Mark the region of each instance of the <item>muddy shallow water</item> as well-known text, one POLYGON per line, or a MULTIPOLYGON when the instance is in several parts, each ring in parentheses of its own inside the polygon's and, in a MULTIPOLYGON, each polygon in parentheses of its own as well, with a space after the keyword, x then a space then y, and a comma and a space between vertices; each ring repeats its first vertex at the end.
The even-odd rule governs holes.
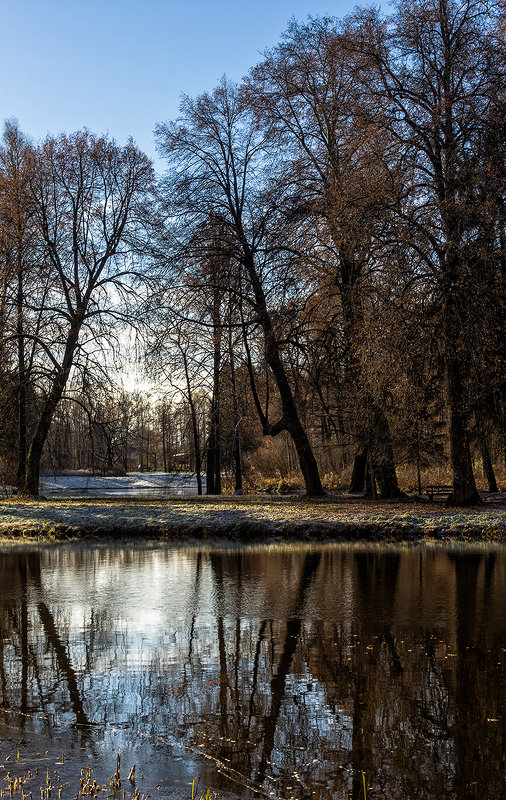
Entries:
POLYGON ((374 546, 272 547, 225 551, 130 545, 94 548, 74 545, 0 551, 0 762, 0 783, 6 771, 35 775, 24 788, 37 797, 48 776, 64 787, 62 797, 73 797, 81 768, 89 764, 100 784, 108 783, 121 752, 122 782, 128 800, 134 790, 125 779, 133 762, 140 791, 151 796, 191 798, 191 780, 199 777, 201 786, 243 797, 362 798, 365 779, 368 798, 486 798, 504 798, 505 764, 506 548, 401 548, 374 546))

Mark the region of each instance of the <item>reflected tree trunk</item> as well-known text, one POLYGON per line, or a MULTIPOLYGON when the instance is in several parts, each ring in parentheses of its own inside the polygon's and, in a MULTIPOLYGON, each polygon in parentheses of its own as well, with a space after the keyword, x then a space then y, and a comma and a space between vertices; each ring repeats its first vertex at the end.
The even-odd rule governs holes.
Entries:
POLYGON ((378 556, 358 553, 354 559, 357 571, 357 615, 360 627, 360 639, 368 641, 373 630, 375 634, 371 660, 355 656, 354 669, 352 750, 351 758, 353 772, 352 785, 352 800, 364 800, 362 772, 370 776, 374 762, 373 755, 373 740, 377 723, 376 677, 378 668, 378 647, 383 640, 388 646, 391 656, 391 677, 397 679, 403 671, 392 633, 392 628, 400 562, 400 556, 395 553, 378 556), (372 608, 378 609, 382 621, 379 625, 376 620, 372 623, 368 618, 372 608))
POLYGON ((82 698, 78 687, 76 674, 66 650, 58 633, 53 616, 47 606, 44 602, 38 602, 37 607, 47 640, 53 649, 56 656, 59 668, 65 677, 70 697, 73 712, 74 712, 77 724, 86 726, 90 724, 86 714, 84 710, 82 698))
POLYGON ((483 786, 487 786, 487 796, 492 800, 502 800, 501 787, 504 749, 503 733, 500 722, 504 713, 503 694, 500 689, 504 670, 487 647, 481 636, 482 624, 488 612, 485 602, 490 599, 490 589, 495 560, 495 556, 468 553, 454 556, 456 585, 457 651, 458 662, 455 671, 455 698, 456 720, 452 730, 455 754, 455 780, 454 795, 457 800, 480 800, 483 796, 483 786), (482 674, 488 675, 487 686, 482 685, 482 674), (492 786, 497 787, 494 794, 492 786))
POLYGON ((26 715, 28 711, 28 672, 29 660, 28 637, 28 591, 27 568, 27 562, 25 558, 20 562, 21 602, 21 613, 20 626, 21 648, 21 698, 20 709, 22 715, 20 721, 21 726, 24 730, 26 723, 26 715))
POLYGON ((198 601, 200 593, 200 585, 202 565, 202 554, 199 549, 196 559, 195 576, 192 595, 190 602, 190 606, 192 609, 192 618, 190 627, 188 655, 188 662, 191 666, 193 651, 193 645, 195 626, 196 616, 198 608, 198 601))
POLYGON ((310 553, 305 556, 300 580, 296 595, 292 614, 288 618, 286 624, 286 631, 282 654, 279 661, 277 670, 271 681, 270 691, 271 697, 271 706, 269 714, 264 718, 263 733, 263 746, 256 778, 258 783, 262 784, 265 779, 267 766, 274 748, 276 734, 281 707, 285 694, 286 680, 291 668, 293 659, 299 639, 302 625, 301 613, 304 606, 308 590, 315 576, 321 560, 321 553, 310 553))
POLYGON ((255 651, 252 677, 251 682, 251 691, 249 703, 249 713, 247 726, 248 736, 251 728, 251 723, 255 713, 255 696, 258 684, 258 673, 262 642, 265 637, 265 633, 267 625, 267 620, 262 620, 258 633, 255 651))
POLYGON ((217 622, 217 630, 219 653, 219 696, 220 718, 220 736, 228 736, 227 696, 230 683, 228 679, 226 649, 224 630, 223 617, 219 616, 217 622))

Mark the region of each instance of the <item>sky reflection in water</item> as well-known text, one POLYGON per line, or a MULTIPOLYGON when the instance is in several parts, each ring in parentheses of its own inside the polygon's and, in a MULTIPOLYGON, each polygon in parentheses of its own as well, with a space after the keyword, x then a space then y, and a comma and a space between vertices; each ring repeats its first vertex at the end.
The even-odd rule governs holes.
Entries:
POLYGON ((116 751, 121 750, 124 778, 135 761, 140 790, 157 797, 191 797, 191 780, 234 795, 309 798, 363 798, 362 771, 372 798, 503 798, 504 783, 505 613, 506 551, 332 547, 215 552, 167 548, 96 548, 61 546, 55 548, 0 552, 1 695, 0 734, 3 754, 20 749, 21 759, 47 758, 49 767, 65 752, 64 779, 77 780, 80 768, 89 762, 101 783, 114 773, 116 751))

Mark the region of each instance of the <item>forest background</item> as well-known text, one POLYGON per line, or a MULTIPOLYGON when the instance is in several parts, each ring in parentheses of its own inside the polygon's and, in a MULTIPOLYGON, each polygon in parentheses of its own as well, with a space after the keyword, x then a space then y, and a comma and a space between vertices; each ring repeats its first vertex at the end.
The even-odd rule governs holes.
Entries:
POLYGON ((452 483, 451 505, 479 503, 478 483, 494 492, 506 469, 505 232, 505 7, 494 3, 415 0, 398 3, 390 16, 362 7, 343 19, 316 17, 290 24, 282 37, 239 84, 223 78, 213 91, 182 99, 178 119, 156 125, 157 149, 167 168, 159 180, 148 157, 130 141, 124 146, 85 130, 32 142, 12 119, 6 123, 0 156, 0 468, 2 481, 36 496, 41 469, 70 469, 118 473, 134 469, 205 472, 208 494, 292 482, 314 497, 336 486, 388 499, 435 481, 452 483), (126 342, 130 343, 152 389, 134 391, 121 386, 126 342))

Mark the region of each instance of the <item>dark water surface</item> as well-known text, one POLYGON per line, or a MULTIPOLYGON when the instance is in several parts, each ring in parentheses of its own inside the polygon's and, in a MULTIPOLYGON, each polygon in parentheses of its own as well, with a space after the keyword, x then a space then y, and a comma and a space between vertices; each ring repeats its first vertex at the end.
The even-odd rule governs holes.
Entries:
MULTIPOLYGON (((73 788, 81 767, 89 763, 100 783, 108 781, 116 767, 116 751, 120 751, 127 800, 134 791, 125 778, 134 761, 139 790, 154 797, 191 799, 191 781, 199 776, 201 786, 244 797, 363 799, 363 773, 369 799, 472 798, 503 800, 505 792, 506 550, 354 548, 350 546, 213 551, 129 546, 93 549, 71 546, 0 552, 0 784, 8 768, 12 775, 39 767, 39 776, 26 786, 36 800, 49 775, 59 786, 69 780, 73 788)), ((65 787, 62 797, 74 797, 75 791, 65 787)))

